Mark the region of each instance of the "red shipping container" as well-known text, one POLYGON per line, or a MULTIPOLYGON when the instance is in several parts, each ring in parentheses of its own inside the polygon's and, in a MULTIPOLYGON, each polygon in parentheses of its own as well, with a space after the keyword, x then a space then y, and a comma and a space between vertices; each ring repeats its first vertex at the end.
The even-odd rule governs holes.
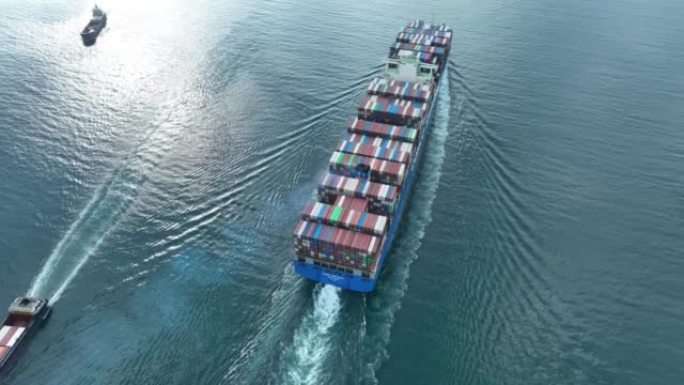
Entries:
POLYGON ((367 199, 350 197, 344 195, 340 195, 336 200, 335 205, 340 206, 346 209, 352 209, 358 211, 365 211, 367 207, 368 203, 367 199))
POLYGON ((350 202, 348 204, 348 208, 357 211, 366 211, 366 210, 368 206, 368 202, 366 199, 358 198, 350 198, 350 202))
POLYGON ((343 240, 343 243, 347 251, 352 252, 353 250, 352 245, 353 247, 353 240, 355 232, 351 231, 347 231, 343 240))
POLYGON ((338 206, 345 208, 348 208, 349 205, 347 200, 352 199, 344 195, 341 195, 336 198, 335 205, 338 206))
POLYGON ((333 246, 339 249, 340 249, 342 245, 342 241, 344 234, 345 230, 341 228, 335 228, 333 234, 334 234, 331 239, 331 246, 333 246))

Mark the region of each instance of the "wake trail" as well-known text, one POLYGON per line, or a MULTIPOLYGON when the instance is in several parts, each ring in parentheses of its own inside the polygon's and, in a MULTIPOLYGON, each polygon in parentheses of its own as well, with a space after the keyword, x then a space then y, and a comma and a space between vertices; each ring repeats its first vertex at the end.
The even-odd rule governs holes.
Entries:
POLYGON ((342 304, 339 288, 328 285, 317 285, 314 291, 314 305, 308 312, 295 332, 293 341, 286 351, 283 361, 285 365, 281 373, 281 384, 299 385, 320 384, 325 382, 322 369, 332 345, 331 341, 331 329, 337 323, 342 304))
POLYGON ((142 175, 127 170, 123 170, 113 176, 109 182, 99 188, 85 207, 53 250, 33 282, 27 295, 36 297, 49 298, 51 303, 57 302, 65 290, 91 256, 97 251, 109 232, 131 205, 137 195, 137 191, 142 182, 142 175))
POLYGON ((432 129, 427 140, 425 152, 411 197, 411 205, 401 220, 406 222, 406 228, 401 231, 401 236, 396 239, 388 264, 392 264, 393 273, 385 275, 379 284, 375 295, 367 298, 368 303, 363 311, 364 323, 367 327, 363 331, 360 358, 358 362, 360 374, 354 375, 363 379, 361 383, 375 384, 379 382, 376 376, 377 371, 388 356, 387 349, 391 338, 390 334, 396 312, 400 309, 407 287, 407 281, 410 274, 410 266, 418 257, 418 253, 428 225, 432 218, 432 208, 442 174, 442 169, 446 156, 446 146, 452 120, 458 125, 460 121, 460 116, 451 116, 452 108, 462 112, 462 100, 456 99, 456 106, 452 107, 450 78, 446 76, 440 85, 441 89, 438 97, 432 129))
MULTIPOLYGON (((157 121, 131 153, 123 161, 123 165, 115 171, 108 181, 96 189, 94 194, 53 250, 32 283, 27 295, 42 298, 48 298, 52 304, 58 301, 66 289, 89 259, 98 249, 111 231, 133 205, 148 175, 157 164, 159 159, 178 137, 183 126, 177 125, 170 125, 166 122, 173 121, 175 111, 172 104, 163 109, 166 113, 157 121)), ((171 99, 169 103, 173 103, 176 99, 171 99)))

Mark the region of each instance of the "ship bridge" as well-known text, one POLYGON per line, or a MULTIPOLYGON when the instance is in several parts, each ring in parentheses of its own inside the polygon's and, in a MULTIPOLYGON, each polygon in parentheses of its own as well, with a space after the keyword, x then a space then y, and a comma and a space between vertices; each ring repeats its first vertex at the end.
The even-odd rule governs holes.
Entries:
POLYGON ((419 57, 422 53, 414 51, 407 51, 400 50, 394 58, 386 60, 385 65, 385 77, 392 80, 411 82, 414 83, 429 84, 433 83, 438 69, 438 65, 431 63, 423 63, 419 57))

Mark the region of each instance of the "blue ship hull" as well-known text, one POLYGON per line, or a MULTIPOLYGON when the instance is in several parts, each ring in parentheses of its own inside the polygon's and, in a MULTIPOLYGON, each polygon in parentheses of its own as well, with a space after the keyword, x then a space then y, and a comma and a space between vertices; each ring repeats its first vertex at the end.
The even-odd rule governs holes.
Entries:
MULTIPOLYGON (((368 278, 323 267, 316 263, 310 264, 296 260, 294 262, 294 269, 300 275, 310 280, 332 285, 348 290, 360 292, 370 292, 374 289, 386 258, 390 251, 406 205, 418 166, 422 157, 428 132, 431 128, 434 111, 442 84, 441 84, 449 64, 445 64, 439 78, 439 83, 436 87, 436 91, 419 134, 418 146, 416 152, 417 156, 412 160, 402 187, 395 214, 389 229, 373 276, 368 278)), ((444 61, 448 63, 448 58, 444 61)))

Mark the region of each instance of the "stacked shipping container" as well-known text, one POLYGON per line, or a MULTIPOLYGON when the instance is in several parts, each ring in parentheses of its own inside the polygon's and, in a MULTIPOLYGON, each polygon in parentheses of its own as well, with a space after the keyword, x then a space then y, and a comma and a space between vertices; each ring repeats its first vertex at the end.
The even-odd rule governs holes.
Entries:
POLYGON ((331 205, 319 202, 308 202, 301 214, 303 219, 333 226, 336 226, 351 230, 359 231, 380 236, 384 234, 387 224, 387 217, 350 208, 346 208, 336 205, 331 205))
POLYGON ((382 242, 381 238, 373 235, 305 220, 301 220, 295 229, 295 249, 299 257, 310 258, 331 263, 361 272, 363 270, 368 271, 374 268, 382 242))
POLYGON ((420 121, 427 110, 428 105, 426 103, 394 97, 366 94, 362 98, 358 106, 359 117, 370 120, 388 124, 405 125, 411 127, 415 127, 420 121))
POLYGON ((404 141, 413 143, 416 139, 417 131, 416 129, 403 126, 392 125, 369 121, 364 120, 357 117, 349 124, 348 129, 349 133, 354 133, 404 141))
POLYGON ((444 48, 430 45, 415 44, 398 42, 391 47, 391 49, 396 51, 403 50, 423 52, 432 54, 438 57, 444 55, 444 48))
POLYGON ((324 193, 331 193, 337 195, 346 195, 351 197, 362 198, 371 201, 392 204, 397 196, 397 187, 385 184, 372 182, 367 179, 342 176, 337 174, 327 173, 322 179, 318 186, 319 192, 324 193))
POLYGON ((369 157, 353 154, 348 154, 336 151, 331 157, 330 162, 330 168, 334 171, 343 175, 355 177, 362 176, 367 176, 374 182, 389 184, 400 186, 403 180, 406 169, 406 165, 402 163, 385 160, 373 157, 369 157))
POLYGON ((430 98, 433 86, 432 84, 423 84, 404 81, 391 80, 383 78, 374 78, 371 82, 367 90, 367 94, 395 97, 403 99, 419 101, 424 103, 430 98))
POLYGON ((337 146, 337 151, 347 153, 382 159, 397 162, 408 163, 413 149, 413 144, 404 142, 394 141, 390 139, 384 139, 363 135, 351 134, 337 146))

